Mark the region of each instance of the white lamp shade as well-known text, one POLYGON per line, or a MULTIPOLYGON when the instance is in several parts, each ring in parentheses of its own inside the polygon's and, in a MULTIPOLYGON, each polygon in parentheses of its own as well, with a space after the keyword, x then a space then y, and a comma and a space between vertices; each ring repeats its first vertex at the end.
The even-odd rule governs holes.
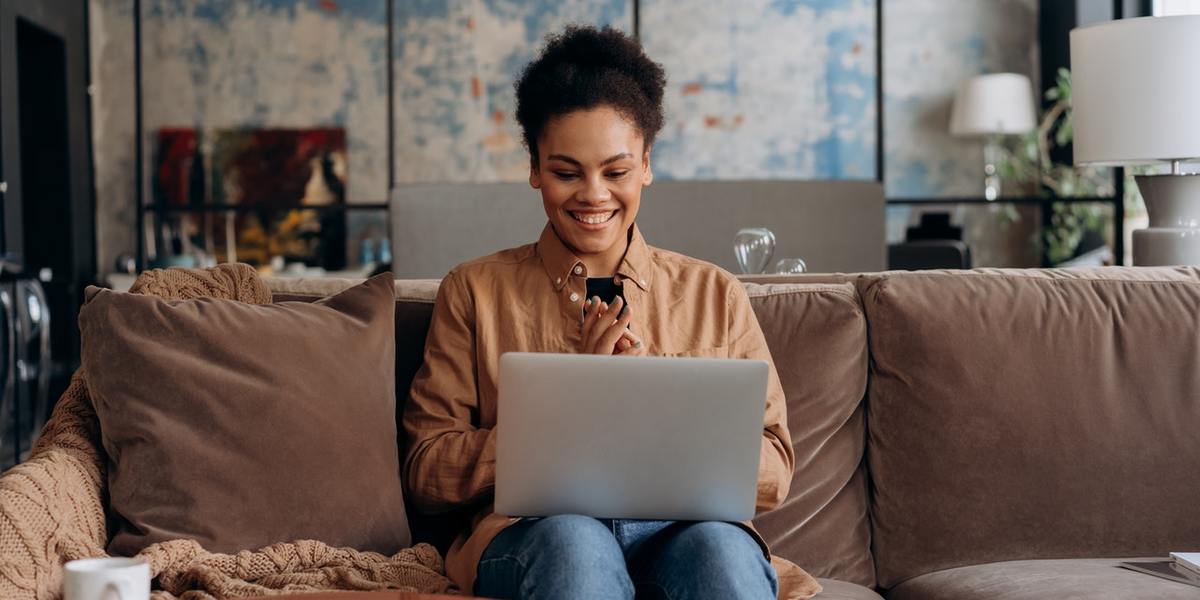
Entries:
POLYGON ((1107 165, 1144 164, 1166 160, 1200 158, 1200 16, 1172 16, 1121 20, 1079 28, 1070 32, 1075 164, 1107 165))
POLYGON ((984 136, 994 134, 1017 134, 1027 132, 1035 128, 1032 84, 1027 76, 1011 73, 1001 73, 978 76, 961 83, 955 98, 952 110, 950 125, 951 134, 957 136, 984 136))

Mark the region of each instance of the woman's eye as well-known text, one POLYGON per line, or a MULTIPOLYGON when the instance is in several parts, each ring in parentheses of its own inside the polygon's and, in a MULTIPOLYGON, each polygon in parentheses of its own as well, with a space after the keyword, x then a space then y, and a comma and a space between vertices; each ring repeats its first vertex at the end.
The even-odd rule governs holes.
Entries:
POLYGON ((554 174, 560 179, 564 180, 568 180, 576 178, 578 176, 574 173, 568 172, 560 172, 554 172, 554 174))
POLYGON ((612 179, 616 179, 620 178, 624 176, 628 173, 628 170, 619 170, 621 171, 616 171, 608 173, 608 177, 612 179))

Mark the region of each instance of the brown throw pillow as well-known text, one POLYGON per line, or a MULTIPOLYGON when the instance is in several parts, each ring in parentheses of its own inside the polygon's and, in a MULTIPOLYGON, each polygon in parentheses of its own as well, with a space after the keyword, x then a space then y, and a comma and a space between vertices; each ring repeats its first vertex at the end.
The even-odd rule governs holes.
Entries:
POLYGON ((80 315, 83 366, 108 455, 108 490, 117 528, 108 549, 111 554, 132 555, 151 543, 180 538, 194 539, 210 551, 230 553, 298 539, 315 539, 332 545, 391 554, 411 544, 402 494, 395 419, 393 276, 384 274, 316 303, 288 302, 260 306, 219 299, 173 300, 92 289, 80 315))

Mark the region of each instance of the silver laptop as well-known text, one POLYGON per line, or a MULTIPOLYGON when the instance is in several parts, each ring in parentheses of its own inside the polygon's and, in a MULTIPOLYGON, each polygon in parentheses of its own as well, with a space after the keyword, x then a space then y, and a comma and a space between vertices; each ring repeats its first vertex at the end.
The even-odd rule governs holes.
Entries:
POLYGON ((505 353, 500 359, 495 510, 509 516, 587 515, 599 518, 742 521, 754 516, 768 371, 766 361, 698 358, 631 357, 536 353, 505 353))

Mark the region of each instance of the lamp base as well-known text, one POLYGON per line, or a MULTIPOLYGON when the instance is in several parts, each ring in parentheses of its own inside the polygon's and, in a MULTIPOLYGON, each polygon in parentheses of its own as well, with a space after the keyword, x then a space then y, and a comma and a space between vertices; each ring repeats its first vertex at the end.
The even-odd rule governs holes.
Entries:
POLYGON ((984 150, 984 196, 987 201, 995 201, 1001 196, 1001 179, 999 175, 997 165, 1000 153, 1001 141, 999 135, 992 135, 985 141, 984 150))
POLYGON ((1145 202, 1150 221, 1149 228, 1133 231, 1133 261, 1135 266, 1165 266, 1200 265, 1200 174, 1174 174, 1170 175, 1141 175, 1136 177, 1137 184, 1145 202))

